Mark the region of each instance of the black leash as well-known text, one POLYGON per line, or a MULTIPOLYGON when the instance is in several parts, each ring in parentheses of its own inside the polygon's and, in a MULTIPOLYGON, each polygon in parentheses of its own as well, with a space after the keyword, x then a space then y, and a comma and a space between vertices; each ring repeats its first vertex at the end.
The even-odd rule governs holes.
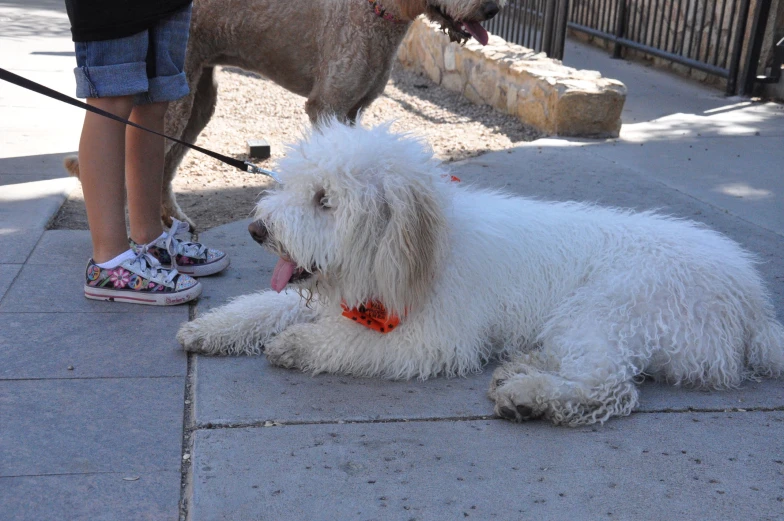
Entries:
POLYGON ((188 143, 147 128, 93 106, 87 104, 1 68, 0 69, 0 79, 4 80, 18 86, 82 109, 89 111, 124 124, 129 125, 165 138, 212 157, 224 163, 246 172, 265 175, 279 181, 277 174, 272 171, 261 168, 247 161, 243 161, 217 153, 193 144, 188 143))

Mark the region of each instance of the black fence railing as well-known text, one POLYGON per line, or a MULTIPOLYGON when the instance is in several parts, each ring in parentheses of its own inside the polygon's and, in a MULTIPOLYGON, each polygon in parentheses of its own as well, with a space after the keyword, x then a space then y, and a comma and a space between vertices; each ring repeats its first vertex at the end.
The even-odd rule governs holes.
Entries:
POLYGON ((777 43, 772 39, 767 43, 770 47, 766 49, 767 59, 761 61, 763 49, 766 39, 766 28, 772 5, 772 0, 757 0, 754 4, 754 10, 750 32, 752 39, 745 56, 745 60, 741 67, 745 72, 743 82, 739 89, 742 94, 752 94, 757 83, 777 83, 781 75, 781 65, 784 60, 784 37, 777 43))
POLYGON ((772 0, 639 0, 509 0, 501 13, 486 24, 488 30, 510 42, 515 43, 557 59, 562 59, 567 28, 606 40, 613 44, 613 56, 620 59, 624 47, 678 63, 726 79, 726 92, 730 95, 751 93, 754 83, 778 80, 778 70, 768 75, 759 76, 760 54, 772 0), (751 30, 746 31, 751 17, 751 30))
POLYGON ((744 36, 749 13, 750 0, 571 0, 568 28, 614 42, 614 57, 620 57, 623 47, 634 49, 727 79, 727 94, 737 93, 738 70, 744 43, 744 36))
POLYGON ((485 25, 488 31, 503 38, 508 41, 539 52, 544 52, 550 57, 558 59, 563 58, 569 0, 510 0, 501 12, 485 25))

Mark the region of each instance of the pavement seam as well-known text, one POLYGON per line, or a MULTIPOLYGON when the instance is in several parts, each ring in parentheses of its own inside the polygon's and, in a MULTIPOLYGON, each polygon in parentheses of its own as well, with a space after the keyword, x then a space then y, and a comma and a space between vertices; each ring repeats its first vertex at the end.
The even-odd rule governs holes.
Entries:
POLYGON ((115 475, 134 476, 159 473, 168 473, 172 470, 147 470, 143 471, 129 471, 125 472, 111 471, 76 472, 52 473, 27 474, 0 476, 0 480, 5 479, 36 477, 47 477, 70 476, 80 476, 103 475, 115 475))
POLYGON ((212 423, 196 424, 191 431, 195 432, 201 430, 221 430, 226 429, 289 426, 330 425, 359 424, 415 423, 438 422, 476 421, 485 420, 502 420, 502 418, 491 415, 478 415, 474 416, 446 417, 414 418, 397 418, 362 420, 325 420, 303 421, 269 420, 241 423, 243 422, 229 423, 212 423))
MULTIPOLYGON (((78 310, 56 311, 44 311, 36 310, 38 311, 13 310, 11 311, 0 311, 0 313, 7 314, 71 314, 69 315, 78 314, 88 314, 93 315, 97 314, 112 315, 117 315, 132 314, 132 312, 127 312, 123 310, 119 311, 99 312, 88 310, 78 310)), ((127 304, 125 305, 134 306, 138 304, 127 304)), ((147 313, 134 313, 138 315, 140 314, 144 315, 147 313)), ((166 314, 174 314, 172 311, 166 314)), ((43 266, 41 265, 31 265, 34 266, 43 266)), ((3 302, 0 299, 0 304, 3 302)), ((23 265, 27 267, 27 264, 23 265)), ((6 295, 8 295, 7 291, 6 295)))
MULTIPOLYGON (((142 311, 91 311, 87 310, 85 311, 3 311, 3 313, 8 314, 63 314, 86 313, 93 315, 103 315, 108 316, 121 314, 143 319, 151 315, 151 313, 142 311)), ((27 264, 31 266, 49 266, 45 265, 27 264)), ((138 306, 135 304, 129 304, 129 306, 138 306)))
MULTIPOLYGON (((213 423, 196 424, 191 429, 191 433, 206 430, 220 430, 250 428, 263 428, 285 426, 368 424, 411 423, 446 422, 487 421, 485 420, 508 421, 507 419, 492 415, 478 415, 474 416, 442 417, 416 418, 397 418, 362 420, 326 420, 304 421, 268 420, 251 422, 213 423)), ((725 408, 688 408, 680 409, 670 408, 634 411, 634 414, 648 414, 673 413, 677 414, 690 413, 777 412, 784 412, 784 405, 775 407, 725 408)))
POLYGON ((134 376, 97 376, 75 377, 45 377, 23 378, 4 378, 0 377, 0 383, 5 382, 34 381, 60 381, 101 380, 128 379, 159 379, 182 378, 182 374, 177 375, 166 375, 146 376, 142 375, 134 376))
POLYGON ((779 406, 769 407, 746 407, 710 408, 695 408, 691 407, 683 408, 671 408, 657 409, 634 411, 634 414, 676 413, 730 413, 737 412, 741 413, 748 412, 784 412, 784 405, 779 406))
POLYGON ((40 230, 40 234, 36 242, 27 255, 22 263, 12 263, 15 264, 21 264, 21 266, 12 280, 4 294, 0 298, 0 307, 4 301, 7 297, 16 281, 20 276, 31 256, 41 241, 46 230, 44 229, 40 230))
POLYGON ((1 265, 18 265, 20 266, 16 273, 11 280, 7 287, 5 291, 0 297, 0 305, 2 304, 3 300, 7 295, 9 291, 19 277, 26 263, 2 263, 1 265))
MULTIPOLYGON (((179 521, 186 521, 190 519, 191 503, 193 493, 192 464, 194 455, 193 446, 194 419, 195 415, 194 409, 195 397, 194 389, 196 356, 192 353, 187 353, 187 364, 184 393, 182 450, 181 465, 181 483, 179 507, 179 521)), ((188 305, 189 310, 188 321, 194 320, 196 315, 196 303, 191 301, 188 305)))

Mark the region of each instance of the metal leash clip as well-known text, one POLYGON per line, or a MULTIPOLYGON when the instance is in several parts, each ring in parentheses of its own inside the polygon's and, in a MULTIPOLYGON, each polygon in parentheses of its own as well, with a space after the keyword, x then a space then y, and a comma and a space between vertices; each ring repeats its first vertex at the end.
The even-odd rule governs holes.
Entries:
POLYGON ((281 182, 278 176, 275 172, 257 166, 248 161, 245 161, 245 164, 249 173, 265 175, 270 177, 279 183, 281 182))

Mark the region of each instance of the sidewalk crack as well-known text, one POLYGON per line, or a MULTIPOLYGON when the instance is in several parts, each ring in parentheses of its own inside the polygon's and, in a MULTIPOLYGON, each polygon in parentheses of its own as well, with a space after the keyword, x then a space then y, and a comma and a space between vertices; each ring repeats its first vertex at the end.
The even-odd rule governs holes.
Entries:
MULTIPOLYGON (((216 430, 252 428, 264 428, 288 426, 327 425, 372 424, 403 423, 452 422, 487 421, 509 421, 503 418, 492 415, 473 415, 467 416, 429 417, 421 418, 394 418, 359 420, 315 420, 311 421, 301 420, 262 420, 249 422, 197 423, 191 428, 189 432, 216 430)), ((770 412, 784 412, 784 405, 769 407, 754 407, 696 408, 692 407, 682 408, 669 408, 642 410, 633 411, 633 415, 642 414, 655 414, 659 413, 674 414, 697 413, 747 413, 770 412)))
MULTIPOLYGON (((193 436, 195 392, 194 394, 196 356, 192 353, 187 353, 187 366, 184 393, 183 428, 181 463, 181 489, 179 507, 179 521, 188 521, 190 512, 193 488, 192 482, 193 436)), ((192 301, 189 305, 189 321, 195 320, 196 304, 192 301)))

